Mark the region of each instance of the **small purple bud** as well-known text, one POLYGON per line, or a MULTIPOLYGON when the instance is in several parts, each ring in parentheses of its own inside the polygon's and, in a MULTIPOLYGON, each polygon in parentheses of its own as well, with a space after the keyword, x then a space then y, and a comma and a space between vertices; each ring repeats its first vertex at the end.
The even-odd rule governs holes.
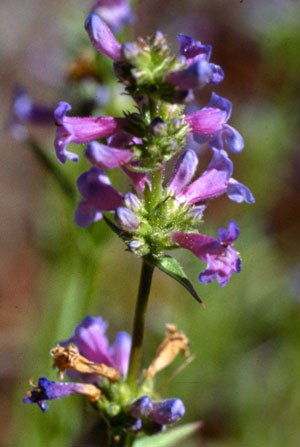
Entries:
POLYGON ((107 24, 102 20, 100 16, 94 13, 92 13, 87 19, 85 23, 85 27, 91 41, 96 50, 112 59, 112 60, 116 62, 122 60, 121 48, 122 48, 121 44, 117 41, 107 24))
POLYGON ((130 192, 129 192, 125 194, 124 199, 125 206, 129 209, 134 212, 136 212, 140 209, 141 205, 141 203, 137 196, 134 194, 130 192))
POLYGON ((182 400, 178 398, 170 399, 153 403, 153 408, 150 414, 151 420, 161 425, 170 424, 175 422, 182 418, 185 413, 185 408, 182 400))
POLYGON ((141 418, 148 417, 151 412, 153 408, 152 399, 148 396, 146 395, 139 398, 132 403, 130 405, 128 410, 130 415, 135 418, 137 419, 141 418))
POLYGON ((134 240, 132 240, 128 245, 129 250, 133 253, 137 253, 141 248, 144 245, 142 241, 134 240))
POLYGON ((131 232, 135 231, 138 227, 140 223, 140 221, 137 217, 133 212, 126 208, 121 206, 116 209, 115 217, 117 222, 121 227, 123 230, 131 232))

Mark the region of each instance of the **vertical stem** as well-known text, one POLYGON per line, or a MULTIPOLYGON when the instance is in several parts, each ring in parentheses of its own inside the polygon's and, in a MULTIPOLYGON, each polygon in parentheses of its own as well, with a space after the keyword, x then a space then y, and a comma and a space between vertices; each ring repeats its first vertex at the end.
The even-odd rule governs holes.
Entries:
POLYGON ((134 387, 139 376, 141 368, 142 351, 142 347, 144 336, 145 321, 147 305, 150 291, 152 278, 154 267, 150 265, 144 260, 143 260, 141 272, 140 281, 136 305, 135 312, 132 336, 132 344, 130 358, 128 378, 128 383, 134 387))

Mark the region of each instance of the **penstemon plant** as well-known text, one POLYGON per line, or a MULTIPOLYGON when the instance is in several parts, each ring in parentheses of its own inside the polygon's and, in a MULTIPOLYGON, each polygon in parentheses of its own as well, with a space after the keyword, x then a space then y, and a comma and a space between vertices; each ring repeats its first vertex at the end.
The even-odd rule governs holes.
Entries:
MULTIPOLYGON (((167 324, 167 331, 150 366, 142 365, 142 352, 147 308, 154 268, 158 268, 179 283, 203 306, 202 300, 181 266, 169 252, 181 247, 193 252, 206 266, 197 279, 205 285, 215 280, 222 286, 226 285, 233 273, 240 273, 241 259, 233 244, 239 235, 239 227, 233 220, 214 237, 202 234, 203 216, 210 200, 225 194, 235 202, 253 203, 254 199, 249 189, 233 178, 233 164, 227 152, 239 153, 243 148, 243 138, 228 122, 231 112, 231 102, 213 92, 207 106, 193 113, 186 113, 186 104, 193 99, 193 92, 206 86, 217 84, 223 80, 224 75, 221 67, 210 62, 212 48, 186 35, 179 35, 179 53, 173 54, 164 35, 160 31, 145 39, 139 37, 133 42, 120 43, 113 34, 132 21, 134 15, 127 0, 110 1, 98 1, 85 22, 85 27, 92 44, 97 51, 112 60, 115 76, 135 105, 135 112, 125 112, 122 117, 104 116, 75 117, 68 115, 72 107, 66 102, 59 102, 54 112, 56 126, 55 149, 58 162, 78 161, 79 156, 68 148, 69 143, 87 144, 83 155, 92 167, 78 177, 77 187, 82 199, 77 205, 74 214, 75 223, 80 227, 85 228, 102 220, 123 240, 128 250, 141 259, 141 272, 135 310, 132 334, 120 331, 111 345, 106 335, 107 323, 100 317, 85 316, 69 339, 61 342, 50 351, 62 380, 65 373, 72 381, 52 381, 42 376, 23 400, 26 403, 36 403, 44 412, 48 407, 47 401, 75 394, 83 394, 107 426, 107 446, 157 446, 158 436, 166 439, 164 445, 173 445, 198 427, 196 423, 168 431, 168 427, 182 418, 185 412, 184 403, 178 397, 163 399, 155 386, 156 376, 180 354, 189 359, 189 341, 186 335, 172 324, 167 324), (206 143, 211 153, 211 161, 203 172, 198 171, 198 153, 187 146, 191 136, 199 143, 206 143), (120 192, 110 183, 109 170, 120 169, 130 184, 127 191, 120 192), (155 434, 153 444, 147 438, 155 434)), ((32 104, 23 91, 19 92, 16 107, 28 120, 49 122, 50 110, 32 104)))

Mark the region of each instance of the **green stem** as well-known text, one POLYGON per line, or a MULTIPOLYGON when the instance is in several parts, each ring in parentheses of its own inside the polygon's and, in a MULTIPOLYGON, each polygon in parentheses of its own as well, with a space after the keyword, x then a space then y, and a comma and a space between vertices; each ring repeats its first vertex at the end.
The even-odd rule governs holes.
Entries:
POLYGON ((139 287, 135 312, 132 336, 132 342, 128 378, 128 382, 132 387, 136 386, 137 381, 139 377, 141 369, 142 352, 142 348, 144 336, 145 321, 147 305, 150 291, 152 278, 154 267, 149 264, 143 259, 139 287))

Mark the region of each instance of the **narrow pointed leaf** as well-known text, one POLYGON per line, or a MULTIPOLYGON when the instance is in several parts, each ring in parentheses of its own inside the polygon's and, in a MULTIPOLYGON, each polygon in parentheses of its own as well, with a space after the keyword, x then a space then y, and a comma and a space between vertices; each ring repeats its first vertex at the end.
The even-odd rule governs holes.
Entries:
POLYGON ((146 437, 136 440, 132 447, 171 447, 175 446, 184 445, 182 442, 188 437, 192 435, 202 427, 202 422, 198 422, 194 423, 190 423, 168 431, 166 433, 150 436, 152 437, 146 437))
POLYGON ((185 273, 182 267, 175 258, 167 255, 162 258, 156 258, 149 255, 145 257, 147 262, 156 267, 174 279, 179 283, 204 307, 204 304, 194 288, 192 284, 185 273))

